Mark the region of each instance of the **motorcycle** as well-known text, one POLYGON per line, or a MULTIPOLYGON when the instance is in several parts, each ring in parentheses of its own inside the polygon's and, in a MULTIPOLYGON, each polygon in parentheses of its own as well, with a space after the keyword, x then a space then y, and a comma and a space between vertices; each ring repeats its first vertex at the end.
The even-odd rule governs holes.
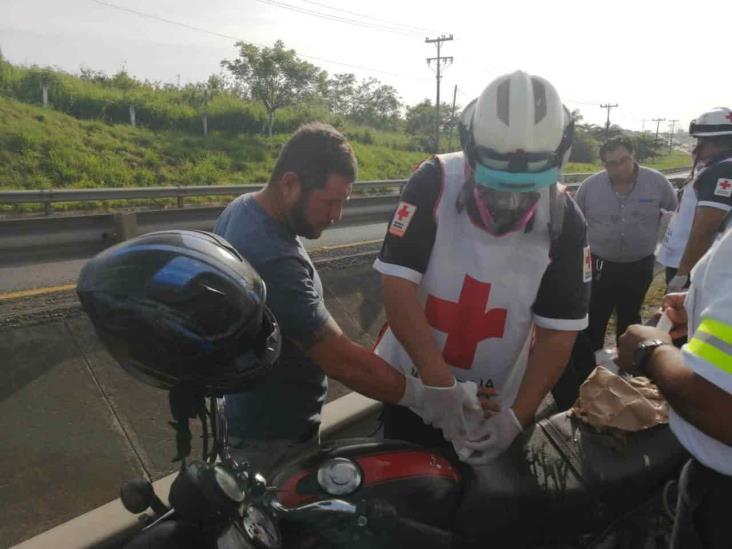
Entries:
MULTIPOLYGON (((608 548, 613 547, 666 547, 673 522, 673 483, 688 456, 666 425, 628 434, 624 441, 595 431, 566 412, 541 420, 524 432, 504 455, 486 466, 470 467, 445 454, 401 441, 366 438, 333 441, 283 460, 267 479, 252 468, 228 444, 225 403, 222 397, 209 394, 207 417, 215 448, 201 460, 188 461, 184 456, 180 472, 171 486, 168 506, 163 504, 146 481, 131 481, 120 490, 125 507, 134 514, 153 509, 146 528, 126 547, 137 549, 145 547, 267 548, 482 547, 608 548)), ((179 430, 179 454, 190 450, 185 427, 179 430)))

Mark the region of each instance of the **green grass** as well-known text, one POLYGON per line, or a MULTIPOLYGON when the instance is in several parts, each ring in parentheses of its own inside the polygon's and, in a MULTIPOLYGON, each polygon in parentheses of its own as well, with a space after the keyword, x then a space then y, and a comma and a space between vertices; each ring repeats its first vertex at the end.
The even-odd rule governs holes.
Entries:
MULTIPOLYGON (((278 134, 270 138, 250 134, 211 133, 207 137, 191 135, 175 131, 153 131, 121 124, 113 125, 97 121, 80 120, 53 110, 33 106, 0 96, 0 186, 0 190, 27 190, 85 188, 260 183, 267 181, 279 150, 290 134, 278 134)), ((425 157, 424 153, 401 150, 378 144, 364 144, 362 134, 352 141, 360 164, 359 180, 406 178, 417 163, 425 157)), ((372 131, 370 139, 374 142, 398 142, 399 135, 372 131)), ((35 210, 39 206, 27 206, 25 210, 35 210)), ((355 130, 345 129, 347 135, 355 130)), ((56 209, 68 207, 61 204, 56 209)))
MULTIPOLYGON (((277 134, 270 138, 246 133, 214 132, 205 137, 176 130, 153 130, 93 120, 82 120, 51 109, 45 109, 0 96, 0 190, 28 190, 86 188, 108 188, 188 185, 215 185, 266 182, 282 145, 287 139, 290 132, 277 134)), ((345 123, 340 128, 351 141, 359 161, 359 180, 406 179, 417 164, 430 155, 413 150, 413 137, 404 134, 351 126, 345 123)), ((690 160, 682 153, 675 153, 646 164, 656 168, 688 166, 690 160)), ((593 172, 601 169, 600 165, 572 163, 565 168, 566 172, 593 172)), ((28 205, 19 207, 0 206, 0 211, 36 211, 40 206, 28 205)), ((55 209, 77 208, 79 204, 58 204, 55 209)), ((160 205, 165 207, 170 201, 162 201, 160 205)), ((190 199, 191 204, 204 199, 190 199)), ((99 206, 90 204, 83 207, 99 206)))

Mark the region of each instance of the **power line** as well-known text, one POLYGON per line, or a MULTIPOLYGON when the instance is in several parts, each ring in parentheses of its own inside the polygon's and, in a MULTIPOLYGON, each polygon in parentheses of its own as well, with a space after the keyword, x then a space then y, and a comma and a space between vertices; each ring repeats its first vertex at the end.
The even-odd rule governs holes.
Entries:
POLYGON ((439 114, 440 108, 440 91, 441 69, 443 62, 448 63, 453 63, 453 57, 441 57, 441 42, 454 40, 452 35, 442 35, 437 38, 432 39, 428 38, 424 39, 426 43, 435 43, 437 47, 437 57, 427 58, 428 66, 432 61, 436 61, 436 98, 435 121, 435 154, 439 153, 439 142, 440 120, 439 114))
POLYGON ((303 0, 304 2, 322 7, 328 9, 371 20, 395 26, 400 26, 408 29, 412 29, 424 33, 437 33, 440 31, 401 23, 378 18, 369 15, 347 10, 312 0, 303 0))
POLYGON ((406 36, 421 36, 425 33, 409 30, 399 29, 391 26, 380 24, 370 23, 353 19, 303 8, 282 2, 278 0, 254 0, 264 4, 278 7, 299 13, 324 19, 353 25, 364 28, 386 32, 389 32, 406 36))
MULTIPOLYGON (((153 14, 136 10, 101 0, 90 0, 90 1, 103 6, 132 14, 141 17, 192 30, 230 40, 237 41, 243 40, 241 37, 230 35, 223 33, 158 16, 153 14)), ((298 55, 305 58, 360 70, 414 80, 427 81, 427 78, 402 73, 398 73, 346 63, 330 59, 299 53, 298 55)), ((260 47, 270 47, 264 44, 252 41, 244 40, 260 47)))

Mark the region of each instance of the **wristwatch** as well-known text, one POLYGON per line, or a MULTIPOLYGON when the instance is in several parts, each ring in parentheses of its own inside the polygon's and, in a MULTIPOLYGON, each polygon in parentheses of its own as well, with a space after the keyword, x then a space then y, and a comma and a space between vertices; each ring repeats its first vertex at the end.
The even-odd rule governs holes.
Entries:
POLYGON ((633 367, 648 378, 646 368, 651 357, 656 348, 667 343, 659 339, 649 339, 639 342, 633 356, 633 367))

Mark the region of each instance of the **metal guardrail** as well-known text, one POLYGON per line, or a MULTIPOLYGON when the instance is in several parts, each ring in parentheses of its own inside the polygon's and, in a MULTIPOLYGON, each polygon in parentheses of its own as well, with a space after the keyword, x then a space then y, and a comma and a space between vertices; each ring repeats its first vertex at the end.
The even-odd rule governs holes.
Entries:
MULTIPOLYGON (((224 206, 203 207, 162 210, 151 210, 70 216, 54 216, 10 219, 0 221, 0 264, 8 264, 58 258, 90 256, 117 242, 127 239, 139 234, 168 229, 211 230, 224 206)), ((343 218, 338 226, 355 226, 388 221, 396 208, 400 195, 396 194, 353 198, 347 202, 343 210, 343 218)))
MULTIPOLYGON (((242 184, 240 185, 218 185, 184 186, 125 188, 85 189, 57 189, 26 191, 0 191, 0 204, 40 203, 44 205, 46 215, 50 215, 52 211, 51 204, 61 202, 107 201, 112 200, 137 200, 175 198, 179 209, 185 207, 185 198, 190 197, 219 196, 233 196, 256 191, 262 188, 265 184, 242 184)), ((353 190, 359 194, 370 191, 388 188, 399 188, 407 180, 381 180, 356 183, 353 190)))
MULTIPOLYGON (((40 203, 44 205, 46 215, 52 214, 52 204, 62 202, 107 201, 112 200, 137 200, 171 198, 176 198, 178 208, 185 208, 185 198, 190 197, 217 196, 233 196, 262 189, 263 184, 243 184, 241 185, 215 185, 123 188, 85 189, 56 189, 25 191, 0 191, 0 204, 40 203)), ((358 182, 354 186, 354 193, 359 194, 370 191, 388 188, 399 188, 407 182, 403 179, 358 182)), ((593 173, 563 173, 561 182, 573 187, 593 173)), ((679 172, 685 168, 673 168, 660 171, 667 174, 679 172)))
MULTIPOLYGON (((93 255, 108 246, 139 234, 168 229, 211 230, 216 219, 223 209, 223 205, 203 207, 182 207, 184 197, 216 195, 231 196, 261 189, 262 185, 231 185, 225 186, 167 187, 128 189, 96 189, 40 191, 0 191, 0 203, 13 204, 28 202, 43 202, 49 209, 52 202, 98 200, 164 198, 177 197, 179 208, 160 210, 143 209, 110 213, 67 216, 24 217, 12 219, 0 220, 0 263, 22 262, 63 257, 93 255)), ((407 180, 384 180, 358 183, 354 186, 358 194, 346 203, 339 226, 354 226, 388 221, 398 203, 398 190, 407 180), (359 192, 390 189, 392 193, 369 196, 359 192)), ((563 174, 563 181, 570 190, 575 190, 588 173, 563 174)))

